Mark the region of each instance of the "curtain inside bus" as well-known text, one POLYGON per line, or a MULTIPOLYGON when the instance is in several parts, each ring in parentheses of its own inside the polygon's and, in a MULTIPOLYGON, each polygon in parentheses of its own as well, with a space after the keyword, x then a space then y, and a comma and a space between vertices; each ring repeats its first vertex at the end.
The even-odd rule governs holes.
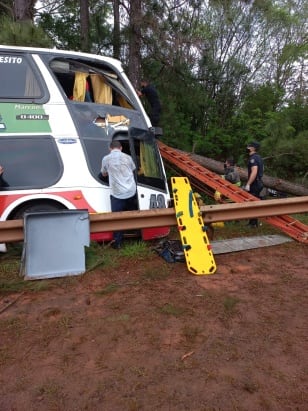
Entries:
POLYGON ((96 103, 103 104, 112 104, 112 90, 110 86, 106 84, 105 80, 99 75, 97 74, 90 74, 90 78, 92 86, 94 98, 94 102, 96 103))
POLYGON ((26 71, 25 90, 25 94, 24 92, 25 97, 31 97, 35 96, 37 97, 41 96, 41 91, 37 81, 31 68, 29 66, 26 71))
POLYGON ((86 73, 80 72, 76 72, 75 74, 75 78, 73 92, 73 100, 75 101, 79 101, 83 102, 86 100, 87 84, 87 80, 88 74, 86 73))

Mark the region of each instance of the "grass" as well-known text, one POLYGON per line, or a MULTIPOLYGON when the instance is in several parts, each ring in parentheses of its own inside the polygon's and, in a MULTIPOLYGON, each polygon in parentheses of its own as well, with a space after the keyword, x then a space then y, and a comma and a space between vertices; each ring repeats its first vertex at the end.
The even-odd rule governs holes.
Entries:
POLYGON ((22 280, 16 274, 9 279, 0 279, 0 296, 12 293, 18 293, 26 291, 36 292, 45 291, 50 289, 56 285, 52 284, 47 280, 40 280, 40 282, 30 282, 22 280))
POLYGON ((236 311, 236 306, 240 301, 238 298, 230 296, 226 296, 223 301, 224 310, 226 314, 230 315, 234 314, 237 310, 236 311))
MULTIPOLYGON (((277 234, 284 235, 284 232, 260 219, 258 220, 262 225, 257 229, 252 229, 247 226, 247 220, 231 221, 225 222, 223 227, 214 227, 214 240, 218 240, 239 237, 247 236, 264 235, 272 235, 277 234)), ((308 225, 308 213, 304 213, 302 214, 297 214, 290 216, 306 225, 308 225)))
POLYGON ((186 342, 193 343, 195 343, 198 336, 202 334, 202 330, 200 328, 196 327, 189 326, 185 326, 183 329, 183 335, 185 338, 186 342))
POLYGON ((114 293, 119 290, 120 286, 121 285, 113 283, 106 285, 103 289, 95 291, 97 292, 94 293, 97 295, 106 295, 114 293))
POLYGON ((178 317, 184 314, 186 310, 183 308, 174 306, 173 304, 169 303, 160 308, 160 311, 161 313, 173 316, 178 317))
POLYGON ((161 280, 165 279, 170 275, 171 271, 171 269, 167 266, 166 265, 162 267, 161 266, 151 267, 147 267, 144 272, 142 276, 144 280, 150 281, 161 280))
POLYGON ((5 260, 0 266, 0 277, 5 276, 9 277, 11 275, 19 271, 20 263, 18 260, 12 259, 7 259, 9 260, 5 260))
POLYGON ((113 315, 106 318, 107 321, 112 322, 128 322, 131 318, 129 314, 119 314, 117 315, 113 315))
POLYGON ((65 398, 64 394, 62 390, 62 386, 56 381, 51 379, 47 379, 43 384, 35 388, 35 392, 34 392, 39 399, 44 401, 47 405, 49 409, 53 409, 57 410, 60 409, 64 409, 65 398))
POLYGON ((12 359, 9 348, 6 346, 2 347, 0 347, 0 367, 6 364, 6 363, 12 359))
POLYGON ((243 220, 241 221, 233 221, 225 222, 223 227, 214 227, 214 240, 220 240, 240 237, 244 237, 260 235, 265 235, 282 234, 282 232, 274 227, 266 223, 262 222, 262 225, 257 229, 252 229, 247 226, 247 220, 243 220))
POLYGON ((151 257, 153 254, 147 243, 142 241, 130 241, 125 243, 124 242, 124 247, 120 250, 119 254, 124 257, 127 257, 131 259, 145 259, 151 257))
POLYGON ((64 316, 59 320, 58 324, 59 328, 65 329, 66 330, 73 327, 72 322, 73 318, 68 316, 64 316))
POLYGON ((90 247, 85 247, 86 268, 86 272, 89 272, 93 270, 101 267, 112 268, 116 268, 118 265, 118 261, 114 257, 112 251, 96 242, 91 242, 90 247))
MULTIPOLYGON (((119 250, 115 250, 95 242, 91 242, 90 247, 85 247, 86 269, 86 274, 99 268, 115 270, 119 266, 121 259, 129 259, 128 264, 132 265, 136 262, 140 265, 140 261, 153 258, 153 251, 150 242, 131 240, 125 240, 123 248, 119 250)), ((12 293, 19 293, 25 291, 37 292, 50 289, 56 286, 64 286, 74 279, 66 280, 65 278, 54 280, 24 281, 19 274, 22 251, 22 247, 19 242, 17 245, 13 244, 9 244, 7 253, 0 254, 1 261, 0 266, 0 296, 12 293)), ((223 227, 215 227, 214 240, 220 240, 238 237, 258 235, 283 234, 280 230, 264 222, 257 230, 253 230, 247 227, 247 220, 226 222, 223 227)), ((148 281, 162 280, 168 277, 171 272, 171 267, 165 264, 164 268, 145 268, 143 275, 143 280, 148 281)), ((114 292, 118 290, 118 286, 110 284, 104 289, 97 293, 102 295, 114 292)), ((296 214, 292 216, 301 222, 308 225, 308 213, 303 214, 296 214)), ((179 235, 176 228, 172 227, 170 237, 179 235)), ((290 280, 285 276, 285 281, 290 280)))

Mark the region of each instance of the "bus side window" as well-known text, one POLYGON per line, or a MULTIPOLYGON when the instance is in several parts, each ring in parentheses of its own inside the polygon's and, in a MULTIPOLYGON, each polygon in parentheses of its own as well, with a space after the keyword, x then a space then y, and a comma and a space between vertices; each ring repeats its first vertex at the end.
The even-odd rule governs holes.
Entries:
POLYGON ((82 72, 75 72, 75 76, 72 100, 76 101, 85 102, 93 102, 93 98, 92 96, 89 78, 89 74, 82 72))
POLYGON ((31 99, 35 101, 44 98, 44 94, 41 81, 40 80, 40 76, 35 67, 31 62, 30 58, 22 54, 10 55, 7 53, 0 52, 0 56, 3 61, 7 61, 7 64, 0 64, 0 98, 7 99, 31 99))
POLYGON ((64 92, 68 98, 72 98, 73 94, 74 82, 74 75, 71 73, 55 73, 56 76, 64 92))
POLYGON ((66 96, 71 100, 78 102, 83 102, 116 106, 130 109, 134 109, 125 95, 125 86, 121 81, 117 74, 108 68, 103 66, 97 66, 85 60, 81 61, 66 59, 55 59, 50 63, 50 67, 56 77, 66 96))

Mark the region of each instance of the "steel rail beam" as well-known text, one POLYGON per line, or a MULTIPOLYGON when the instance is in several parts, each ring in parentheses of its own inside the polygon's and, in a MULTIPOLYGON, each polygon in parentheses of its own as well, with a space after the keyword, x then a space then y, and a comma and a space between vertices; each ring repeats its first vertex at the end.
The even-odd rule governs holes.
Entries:
POLYGON ((0 221, 0 243, 7 243, 14 242, 23 241, 24 237, 23 226, 23 221, 24 220, 20 219, 18 220, 14 220, 0 221))
MULTIPOLYGON (((221 221, 227 221, 254 218, 264 218, 272 216, 308 212, 308 196, 283 199, 256 201, 250 202, 200 206, 200 211, 205 224, 221 221)), ((174 208, 169 208, 165 209, 154 209, 143 211, 139 210, 126 212, 90 214, 90 229, 91 233, 122 230, 130 230, 134 229, 176 226, 177 222, 174 208)), ((0 222, 0 243, 5 243, 23 241, 24 237, 23 220, 9 220, 0 222)), ((307 227, 306 240, 303 241, 308 243, 308 225, 307 227)))

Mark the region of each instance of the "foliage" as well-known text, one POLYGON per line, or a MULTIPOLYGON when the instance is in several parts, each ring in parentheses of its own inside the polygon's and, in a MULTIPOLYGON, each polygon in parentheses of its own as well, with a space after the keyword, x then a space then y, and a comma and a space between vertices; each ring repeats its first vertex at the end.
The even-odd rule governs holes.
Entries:
MULTIPOLYGON (((44 1, 42 2, 45 6, 37 19, 37 23, 53 40, 57 48, 61 49, 81 51, 80 20, 80 10, 79 3, 74 0, 66 0, 63 2, 54 2, 44 1)), ((88 51, 95 54, 98 53, 110 54, 111 44, 111 28, 108 19, 110 11, 110 5, 105 2, 90 1, 89 2, 90 25, 89 40, 91 45, 88 51)))
POLYGON ((36 26, 31 23, 27 22, 13 22, 10 18, 6 17, 2 17, 0 20, 1 29, 0 34, 0 43, 5 45, 26 46, 47 47, 51 47, 52 43, 51 39, 47 37, 42 28, 36 26))
MULTIPOLYGON (((251 140, 258 140, 261 144, 261 154, 266 160, 266 172, 293 180, 305 181, 307 177, 307 96, 306 71, 308 45, 306 35, 307 31, 308 3, 303 0, 264 0, 246 1, 234 0, 188 1, 176 2, 169 0, 162 2, 134 0, 110 3, 100 0, 88 0, 89 10, 89 52, 120 56, 132 83, 137 86, 139 76, 146 77, 155 84, 162 101, 163 110, 161 122, 166 143, 178 148, 221 160, 232 154, 241 166, 245 164, 244 158, 245 144, 251 140), (119 18, 117 25, 116 14, 119 18)), ((80 2, 76 0, 44 0, 37 3, 35 22, 37 28, 8 20, 1 25, 0 42, 6 44, 49 46, 50 42, 39 28, 48 34, 56 48, 81 50, 80 2)), ((14 8, 9 0, 2 0, 0 7, 0 15, 13 19, 14 8)))
POLYGON ((9 0, 2 0, 0 3, 0 17, 12 17, 13 12, 12 7, 12 2, 9 0))
POLYGON ((301 132, 292 138, 280 138, 276 141, 275 137, 266 139, 264 142, 264 152, 268 155, 265 159, 265 165, 269 171, 268 174, 275 176, 275 175, 284 179, 291 180, 296 180, 300 183, 306 183, 305 179, 307 178, 308 162, 308 130, 301 132))

